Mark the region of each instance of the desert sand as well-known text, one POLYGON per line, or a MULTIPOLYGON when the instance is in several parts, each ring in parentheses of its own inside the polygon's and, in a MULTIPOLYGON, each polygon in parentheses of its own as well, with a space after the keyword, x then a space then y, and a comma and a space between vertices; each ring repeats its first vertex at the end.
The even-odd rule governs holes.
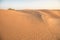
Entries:
POLYGON ((35 11, 16 11, 16 10, 0 10, 0 37, 1 37, 1 40, 60 40, 60 11, 59 10, 56 10, 54 11, 54 10, 48 10, 46 11, 46 10, 43 10, 43 11, 40 10, 38 11, 35 10, 35 11), (42 12, 45 11, 45 12, 42 12), (49 12, 49 15, 48 12, 49 12), (50 12, 49 11, 50 11, 50 12), (51 12, 52 12, 52 13, 51 12), (50 13, 51 13, 51 14, 50 13))

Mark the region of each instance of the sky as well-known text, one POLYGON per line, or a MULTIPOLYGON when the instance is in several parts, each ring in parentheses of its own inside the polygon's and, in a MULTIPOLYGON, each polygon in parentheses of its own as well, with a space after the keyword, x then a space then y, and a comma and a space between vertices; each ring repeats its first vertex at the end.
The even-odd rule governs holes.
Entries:
POLYGON ((10 8, 17 9, 60 9, 60 5, 58 4, 60 4, 60 0, 0 0, 0 9, 6 9, 10 8))

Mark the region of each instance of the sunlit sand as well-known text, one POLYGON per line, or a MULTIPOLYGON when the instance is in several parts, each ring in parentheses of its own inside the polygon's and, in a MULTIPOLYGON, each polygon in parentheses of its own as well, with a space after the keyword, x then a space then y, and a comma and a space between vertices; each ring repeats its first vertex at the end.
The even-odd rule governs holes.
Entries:
POLYGON ((56 11, 51 10, 47 10, 49 11, 43 10, 46 11, 46 12, 45 14, 42 10, 26 11, 22 10, 23 11, 19 10, 20 11, 14 10, 0 10, 0 32, 1 40, 60 40, 60 10, 54 10, 56 11), (51 13, 52 11, 51 15, 47 13, 48 12, 50 11, 51 13))

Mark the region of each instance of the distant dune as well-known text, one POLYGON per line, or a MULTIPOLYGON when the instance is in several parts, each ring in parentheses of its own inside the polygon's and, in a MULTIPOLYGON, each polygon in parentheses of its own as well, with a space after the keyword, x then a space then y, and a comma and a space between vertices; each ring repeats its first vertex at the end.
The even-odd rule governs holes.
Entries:
POLYGON ((0 10, 0 34, 1 40, 60 40, 60 10, 0 10))

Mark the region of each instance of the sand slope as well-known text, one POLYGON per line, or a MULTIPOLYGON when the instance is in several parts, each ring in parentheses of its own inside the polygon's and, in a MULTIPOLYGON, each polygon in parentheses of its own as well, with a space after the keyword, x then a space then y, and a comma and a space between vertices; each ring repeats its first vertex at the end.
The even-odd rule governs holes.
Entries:
MULTIPOLYGON (((60 35, 60 34, 58 30, 55 31, 55 32, 51 30, 56 30, 52 28, 54 26, 50 27, 49 25, 43 22, 42 20, 40 20, 41 19, 41 16, 40 19, 37 19, 38 18, 32 15, 32 14, 28 14, 23 12, 17 12, 17 11, 13 11, 13 10, 0 10, 0 28, 1 28, 0 35, 1 35, 1 40, 60 40, 60 38, 59 38, 60 36, 57 36, 56 33, 58 33, 60 35), (58 32, 57 31, 58 31, 58 32), (56 32, 56 33, 55 32, 56 32)), ((55 27, 54 27, 55 28, 55 27)))

